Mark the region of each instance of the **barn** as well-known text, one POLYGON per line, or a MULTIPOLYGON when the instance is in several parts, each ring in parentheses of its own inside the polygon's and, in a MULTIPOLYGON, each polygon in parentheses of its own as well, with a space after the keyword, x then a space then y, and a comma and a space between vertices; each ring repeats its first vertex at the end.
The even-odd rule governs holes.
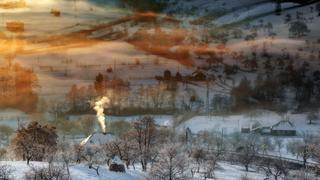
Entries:
POLYGON ((294 123, 292 123, 288 120, 282 120, 271 127, 271 135, 280 136, 296 136, 296 130, 293 124, 294 123))
POLYGON ((256 127, 245 126, 241 128, 241 133, 255 133, 263 135, 283 136, 296 136, 296 129, 293 123, 291 122, 287 119, 283 120, 282 120, 275 124, 271 126, 266 126, 260 125, 256 127))

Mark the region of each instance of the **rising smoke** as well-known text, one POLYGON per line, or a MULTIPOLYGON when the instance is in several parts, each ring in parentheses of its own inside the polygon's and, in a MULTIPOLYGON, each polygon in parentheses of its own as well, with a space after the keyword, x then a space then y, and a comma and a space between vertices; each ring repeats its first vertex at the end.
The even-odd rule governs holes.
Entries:
POLYGON ((106 126, 104 110, 105 105, 107 105, 110 101, 108 97, 102 97, 102 98, 95 102, 94 107, 95 112, 96 110, 96 115, 100 126, 104 134, 105 132, 106 134, 106 126))

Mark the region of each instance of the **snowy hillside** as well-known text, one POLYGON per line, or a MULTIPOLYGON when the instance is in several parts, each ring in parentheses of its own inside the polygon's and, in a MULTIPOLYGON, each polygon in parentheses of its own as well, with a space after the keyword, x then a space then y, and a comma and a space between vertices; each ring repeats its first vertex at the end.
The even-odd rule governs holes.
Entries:
MULTIPOLYGON (((204 46, 203 38, 213 33, 216 26, 232 25, 231 29, 241 29, 243 33, 242 38, 251 35, 251 31, 243 26, 248 22, 253 27, 265 26, 270 22, 274 23, 271 32, 261 29, 257 31, 258 37, 246 44, 243 39, 236 39, 230 38, 225 47, 224 64, 231 65, 237 64, 244 72, 240 71, 233 75, 225 77, 222 66, 215 69, 214 76, 222 76, 221 81, 225 81, 229 87, 234 82, 238 82, 241 77, 245 76, 251 80, 255 79, 256 75, 261 72, 260 67, 256 72, 250 73, 234 59, 233 54, 242 52, 246 55, 251 53, 253 46, 259 54, 265 46, 272 54, 290 53, 304 46, 305 41, 298 39, 288 39, 288 24, 283 23, 287 13, 294 15, 297 11, 303 11, 306 19, 313 18, 314 22, 310 26, 310 34, 305 39, 316 39, 319 28, 316 24, 320 21, 312 16, 316 13, 308 11, 313 5, 285 10, 298 4, 288 3, 281 4, 285 11, 279 16, 274 15, 275 3, 266 0, 244 1, 231 0, 227 1, 219 0, 215 1, 203 0, 198 1, 190 0, 170 0, 163 14, 154 14, 158 22, 161 35, 168 38, 160 38, 160 33, 154 33, 156 28, 148 19, 144 23, 143 19, 153 15, 144 14, 137 17, 132 12, 116 7, 108 2, 101 6, 102 0, 95 3, 91 1, 80 1, 76 2, 70 1, 57 2, 49 0, 44 2, 27 1, 29 7, 12 11, 3 10, 3 22, 0 26, 6 33, 5 22, 14 21, 23 21, 25 25, 25 31, 20 41, 13 42, 11 51, 0 47, 2 53, 19 52, 15 61, 33 69, 38 75, 40 88, 37 89, 38 93, 45 97, 61 98, 70 87, 71 81, 83 85, 88 85, 98 72, 103 72, 109 67, 116 68, 111 77, 119 77, 131 82, 134 89, 141 84, 155 84, 154 77, 162 74, 164 70, 168 69, 174 73, 178 71, 183 75, 189 75, 199 67, 206 66, 206 56, 197 55, 198 51, 215 51, 219 45, 213 38, 204 46), (62 12, 61 17, 55 17, 50 14, 50 9, 58 9, 62 12), (175 43, 170 42, 177 34, 181 34, 184 38, 175 43), (154 39, 162 43, 144 41, 140 43, 139 36, 143 39, 154 39), (277 37, 272 39, 268 38, 270 33, 277 33, 277 37), (180 49, 188 52, 181 55, 180 49), (170 17, 167 21, 163 18, 167 16, 170 17), (42 21, 43 17, 49 21, 42 21), (172 13, 174 19, 170 19, 172 13)), ((308 50, 300 56, 305 60, 313 51, 308 50)), ((202 86, 193 88, 200 92, 199 97, 204 95, 202 86)), ((219 87, 213 86, 213 92, 226 92, 219 87)), ((4 42, 9 41, 9 32, 8 35, 1 38, 4 42)), ((257 63, 262 67, 262 62, 257 63)))

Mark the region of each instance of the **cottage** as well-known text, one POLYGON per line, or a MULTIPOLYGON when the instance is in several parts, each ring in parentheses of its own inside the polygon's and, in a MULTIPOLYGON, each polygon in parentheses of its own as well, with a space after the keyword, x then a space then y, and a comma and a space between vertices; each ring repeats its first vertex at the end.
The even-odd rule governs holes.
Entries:
POLYGON ((296 134, 296 130, 293 124, 294 123, 292 123, 288 120, 283 120, 279 122, 271 127, 271 131, 270 133, 271 135, 282 136, 295 136, 296 134))
POLYGON ((92 134, 85 139, 79 144, 82 146, 87 146, 102 145, 106 144, 114 140, 115 138, 113 134, 109 133, 94 133, 92 134))
POLYGON ((259 124, 258 124, 255 126, 243 126, 241 129, 241 133, 255 133, 263 135, 285 136, 296 136, 296 130, 292 122, 291 122, 287 119, 285 120, 283 120, 271 126, 267 126, 259 124))

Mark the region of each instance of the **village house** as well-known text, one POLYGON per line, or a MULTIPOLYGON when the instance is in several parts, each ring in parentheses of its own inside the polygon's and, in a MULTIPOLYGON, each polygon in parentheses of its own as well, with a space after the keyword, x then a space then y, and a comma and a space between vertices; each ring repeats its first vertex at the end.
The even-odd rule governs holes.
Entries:
POLYGON ((90 135, 79 144, 84 147, 88 147, 98 145, 103 145, 107 144, 115 139, 115 136, 113 134, 109 133, 95 132, 97 133, 93 133, 90 135))
POLYGON ((257 133, 263 135, 283 136, 296 136, 296 130, 294 124, 288 120, 282 120, 277 123, 271 126, 266 126, 260 125, 255 127, 245 126, 241 128, 241 133, 257 133))
POLYGON ((282 136, 296 136, 296 130, 294 126, 291 122, 287 120, 282 120, 284 121, 281 121, 277 123, 271 127, 271 131, 270 133, 271 135, 282 136))

